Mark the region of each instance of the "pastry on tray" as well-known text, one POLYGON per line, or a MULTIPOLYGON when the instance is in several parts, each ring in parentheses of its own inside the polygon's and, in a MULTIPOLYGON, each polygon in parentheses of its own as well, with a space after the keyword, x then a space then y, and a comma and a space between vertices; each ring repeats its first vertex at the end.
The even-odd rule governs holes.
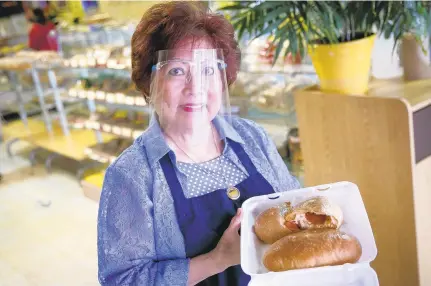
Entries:
POLYGON ((259 240, 266 244, 271 244, 264 254, 262 262, 268 270, 273 272, 333 265, 341 265, 347 263, 356 263, 362 255, 361 245, 356 237, 339 230, 343 222, 343 212, 337 204, 324 196, 316 196, 303 201, 293 206, 289 201, 275 207, 271 207, 258 215, 255 220, 254 231, 259 240))
POLYGON ((335 229, 312 229, 287 235, 274 243, 270 247, 264 254, 263 263, 268 270, 276 272, 298 269, 311 268, 316 267, 341 265, 347 263, 354 263, 358 261, 362 253, 362 249, 358 240, 353 236, 335 229))
POLYGON ((285 235, 294 232, 307 229, 328 228, 338 229, 343 221, 343 214, 340 207, 325 197, 320 196, 308 199, 292 207, 289 201, 278 206, 267 209, 256 217, 254 229, 259 239, 265 243, 273 243, 285 235))

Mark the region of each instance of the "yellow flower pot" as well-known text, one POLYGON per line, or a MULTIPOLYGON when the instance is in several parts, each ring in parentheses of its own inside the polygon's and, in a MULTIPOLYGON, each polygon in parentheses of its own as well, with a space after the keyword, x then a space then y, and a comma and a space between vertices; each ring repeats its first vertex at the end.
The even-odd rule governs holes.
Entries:
POLYGON ((368 88, 370 67, 371 67, 371 56, 374 44, 375 34, 361 39, 343 43, 335 44, 315 44, 308 47, 308 52, 311 58, 312 62, 320 81, 320 87, 322 91, 335 92, 348 95, 361 95, 367 92, 368 88))

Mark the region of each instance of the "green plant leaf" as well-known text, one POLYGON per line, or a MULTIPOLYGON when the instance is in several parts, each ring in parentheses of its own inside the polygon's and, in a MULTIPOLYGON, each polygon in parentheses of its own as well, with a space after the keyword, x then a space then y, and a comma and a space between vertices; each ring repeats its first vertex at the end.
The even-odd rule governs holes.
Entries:
MULTIPOLYGON (((239 36, 243 37, 247 32, 253 39, 271 33, 275 34, 276 43, 282 44, 286 37, 290 44, 286 52, 294 50, 301 52, 305 49, 307 45, 317 39, 324 40, 328 43, 336 43, 340 41, 351 40, 351 34, 361 32, 367 35, 373 33, 376 27, 378 33, 384 35, 386 39, 391 36, 398 42, 402 35, 408 31, 418 35, 424 33, 426 29, 417 23, 424 23, 431 28, 431 21, 430 4, 425 1, 353 1, 349 0, 344 1, 237 1, 219 10, 230 11, 232 15, 232 23, 239 36), (296 41, 295 45, 291 44, 292 41, 296 41)), ((281 54, 281 47, 278 54, 281 54)))
POLYGON ((259 25, 266 23, 270 23, 274 21, 274 19, 281 17, 283 17, 280 15, 281 13, 280 9, 274 9, 274 10, 268 13, 264 16, 259 19, 253 24, 254 26, 259 25))
POLYGON ((283 47, 283 45, 287 38, 287 34, 286 33, 282 33, 278 41, 274 57, 273 62, 273 66, 276 62, 276 61, 278 58, 283 47))
POLYGON ((270 33, 276 29, 284 20, 285 19, 279 19, 273 22, 264 29, 260 31, 259 32, 253 39, 255 39, 262 36, 270 33))
MULTIPOLYGON (((302 35, 305 39, 306 43, 310 43, 309 34, 306 30, 304 26, 304 25, 299 18, 299 15, 295 13, 294 16, 294 18, 297 23, 297 29, 301 30, 299 31, 301 32, 297 35, 302 35)), ((302 14, 303 12, 302 7, 298 7, 299 12, 301 12, 298 14, 302 14)), ((303 54, 300 55, 303 56, 303 54)))
POLYGON ((240 10, 247 8, 247 5, 244 5, 244 4, 240 2, 237 2, 234 4, 222 7, 217 10, 221 11, 225 11, 240 10))
POLYGON ((243 23, 241 23, 239 28, 235 30, 239 31, 238 32, 238 38, 241 39, 243 38, 245 29, 246 29, 246 25, 243 23))

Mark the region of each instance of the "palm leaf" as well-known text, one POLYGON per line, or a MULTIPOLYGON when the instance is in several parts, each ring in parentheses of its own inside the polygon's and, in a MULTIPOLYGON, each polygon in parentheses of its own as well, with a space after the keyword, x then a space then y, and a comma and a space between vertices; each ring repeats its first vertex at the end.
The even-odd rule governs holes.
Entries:
POLYGON ((257 0, 255 1, 236 1, 219 10, 226 11, 232 15, 232 22, 239 38, 247 34, 253 39, 270 34, 274 34, 274 44, 276 44, 276 57, 280 55, 284 44, 288 39, 289 45, 285 52, 302 53, 309 44, 316 40, 325 43, 337 43, 341 41, 349 41, 355 38, 357 32, 367 35, 374 33, 373 29, 377 27, 377 32, 382 34, 387 38, 393 35, 396 45, 406 31, 413 32, 417 35, 423 34, 427 30, 416 23, 423 20, 425 27, 431 26, 430 4, 425 1, 354 1, 350 0, 344 1, 273 1, 257 0))

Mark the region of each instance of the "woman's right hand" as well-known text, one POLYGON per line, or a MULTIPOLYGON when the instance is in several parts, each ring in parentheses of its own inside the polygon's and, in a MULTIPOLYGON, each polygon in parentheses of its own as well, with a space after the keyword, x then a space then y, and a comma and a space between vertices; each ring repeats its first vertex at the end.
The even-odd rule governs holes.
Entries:
POLYGON ((225 231, 215 248, 211 251, 205 254, 192 258, 190 264, 188 280, 188 286, 195 285, 209 277, 220 273, 224 271, 229 267, 240 264, 240 236, 238 232, 240 227, 242 216, 242 210, 238 208, 237 214, 232 219, 229 226, 225 231))
POLYGON ((240 238, 239 231, 241 223, 242 215, 242 209, 240 208, 232 219, 228 227, 223 234, 215 249, 211 251, 211 255, 212 255, 221 273, 229 267, 240 264, 240 238))

